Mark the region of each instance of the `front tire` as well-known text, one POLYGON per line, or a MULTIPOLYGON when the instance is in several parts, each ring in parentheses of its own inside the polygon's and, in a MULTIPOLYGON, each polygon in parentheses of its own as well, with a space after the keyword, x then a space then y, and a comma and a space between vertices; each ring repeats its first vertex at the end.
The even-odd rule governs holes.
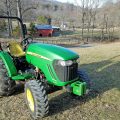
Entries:
POLYGON ((16 85, 15 81, 11 80, 8 76, 8 73, 4 63, 1 58, 0 60, 0 96, 8 96, 14 93, 15 91, 15 85, 16 85))
POLYGON ((47 95, 45 90, 44 87, 40 81, 32 80, 27 82, 26 81, 25 88, 25 96, 26 102, 32 117, 35 119, 36 119, 47 116, 48 112, 49 112, 49 108, 47 95))

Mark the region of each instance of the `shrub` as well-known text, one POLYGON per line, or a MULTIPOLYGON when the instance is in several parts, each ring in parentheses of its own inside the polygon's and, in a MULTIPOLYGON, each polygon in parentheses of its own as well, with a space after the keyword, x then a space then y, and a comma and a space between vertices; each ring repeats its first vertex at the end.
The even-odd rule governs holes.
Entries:
POLYGON ((33 36, 35 33, 36 32, 35 27, 35 23, 33 22, 30 23, 29 31, 29 35, 33 36))
POLYGON ((39 24, 47 24, 48 22, 47 18, 44 16, 38 16, 37 20, 39 24))
POLYGON ((0 20, 0 30, 2 30, 2 31, 6 29, 6 24, 5 20, 0 20))
POLYGON ((15 27, 15 29, 13 31, 13 37, 16 37, 17 38, 21 36, 21 31, 19 26, 15 27))

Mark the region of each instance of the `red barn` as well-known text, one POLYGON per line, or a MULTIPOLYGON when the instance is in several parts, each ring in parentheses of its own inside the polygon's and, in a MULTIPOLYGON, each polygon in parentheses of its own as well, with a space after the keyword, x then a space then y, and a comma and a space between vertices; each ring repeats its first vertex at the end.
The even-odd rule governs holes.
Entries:
POLYGON ((52 36, 53 32, 52 26, 50 25, 35 25, 36 32, 36 36, 45 37, 49 36, 50 38, 52 36))

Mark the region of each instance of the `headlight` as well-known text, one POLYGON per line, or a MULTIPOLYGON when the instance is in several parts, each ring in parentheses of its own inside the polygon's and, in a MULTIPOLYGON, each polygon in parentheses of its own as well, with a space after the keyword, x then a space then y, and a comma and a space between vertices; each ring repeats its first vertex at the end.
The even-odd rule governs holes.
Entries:
POLYGON ((73 63, 74 62, 70 60, 68 61, 59 60, 58 63, 58 65, 65 66, 71 66, 73 63))
POLYGON ((79 58, 75 61, 78 63, 80 63, 80 58, 79 58))

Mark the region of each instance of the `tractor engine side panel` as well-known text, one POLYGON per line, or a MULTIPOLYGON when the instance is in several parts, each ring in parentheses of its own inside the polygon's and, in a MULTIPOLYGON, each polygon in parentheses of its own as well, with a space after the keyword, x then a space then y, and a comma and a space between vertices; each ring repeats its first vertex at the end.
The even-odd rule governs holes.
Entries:
MULTIPOLYGON (((51 45, 47 44, 33 43, 34 44, 30 44, 26 52, 26 58, 27 62, 38 68, 44 73, 46 78, 48 82, 48 83, 58 86, 64 86, 76 80, 77 79, 75 73, 77 70, 77 66, 78 65, 74 66, 75 69, 76 67, 75 72, 72 65, 71 67, 67 69, 67 73, 69 74, 69 72, 72 76, 69 77, 65 80, 64 80, 60 77, 58 73, 59 72, 58 68, 56 72, 55 68, 56 69, 54 65, 53 66, 54 62, 54 61, 59 60, 72 60, 77 59, 79 58, 78 54, 75 53, 69 50, 59 46, 51 45), (73 73, 75 76, 75 77, 72 75, 73 73)), ((65 72, 66 76, 68 75, 65 72)))
POLYGON ((74 81, 76 80, 68 81, 63 81, 59 79, 53 67, 53 65, 51 61, 46 60, 42 58, 40 58, 36 56, 30 55, 26 55, 26 58, 27 62, 33 65, 41 70, 45 75, 46 79, 48 82, 50 84, 58 86, 64 86, 68 84, 73 82, 74 81))

